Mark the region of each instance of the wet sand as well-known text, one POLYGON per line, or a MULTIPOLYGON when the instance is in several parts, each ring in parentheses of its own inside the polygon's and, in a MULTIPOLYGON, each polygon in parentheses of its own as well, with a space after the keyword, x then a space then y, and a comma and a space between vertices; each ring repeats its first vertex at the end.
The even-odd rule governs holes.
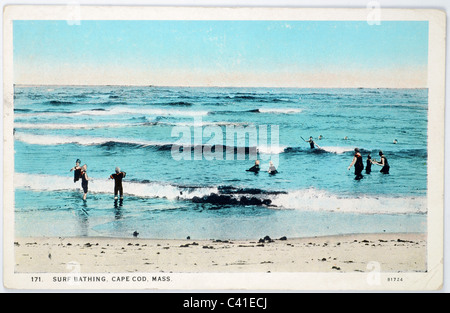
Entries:
POLYGON ((377 261, 382 272, 426 272, 427 246, 425 234, 384 234, 359 234, 306 238, 264 238, 253 240, 202 240, 188 239, 184 240, 125 238, 16 238, 14 245, 15 273, 66 273, 70 271, 68 264, 75 262, 79 264, 81 272, 88 273, 141 272, 189 273, 208 272, 346 272, 369 272, 372 268, 367 265, 377 261))

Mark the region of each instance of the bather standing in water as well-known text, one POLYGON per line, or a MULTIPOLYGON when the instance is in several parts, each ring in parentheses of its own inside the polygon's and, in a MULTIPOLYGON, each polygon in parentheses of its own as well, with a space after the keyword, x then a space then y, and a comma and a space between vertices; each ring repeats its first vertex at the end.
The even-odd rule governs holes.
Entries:
POLYGON ((74 167, 70 169, 70 171, 74 171, 74 182, 77 182, 80 178, 81 174, 81 170, 80 163, 81 163, 80 159, 77 159, 74 167))
POLYGON ((319 145, 317 145, 314 141, 312 136, 310 136, 309 140, 305 140, 306 143, 307 141, 310 145, 310 148, 312 149, 316 148, 314 147, 320 148, 319 145))
POLYGON ((116 167, 115 169, 115 173, 110 175, 109 179, 113 179, 115 180, 114 195, 114 199, 117 200, 117 197, 119 193, 121 201, 123 198, 123 192, 122 179, 126 176, 126 172, 121 172, 119 167, 116 167))
POLYGON ((86 198, 88 191, 88 181, 91 180, 88 176, 87 173, 87 166, 85 163, 81 168, 81 173, 80 177, 82 181, 82 186, 84 194, 83 196, 83 200, 86 200, 86 198))
POLYGON ((379 171, 384 174, 389 174, 389 171, 390 167, 386 157, 385 156, 382 151, 381 149, 379 152, 380 159, 381 158, 379 162, 375 160, 371 163, 379 165, 382 166, 382 169, 379 171))
POLYGON ((372 163, 371 156, 372 155, 368 154, 366 162, 366 168, 365 170, 366 174, 370 174, 371 172, 371 167, 372 163))
POLYGON ((355 180, 359 180, 363 178, 362 171, 364 168, 364 167, 361 154, 360 153, 359 148, 355 148, 354 150, 355 152, 354 157, 351 163, 348 168, 349 171, 354 164, 355 168, 355 180))

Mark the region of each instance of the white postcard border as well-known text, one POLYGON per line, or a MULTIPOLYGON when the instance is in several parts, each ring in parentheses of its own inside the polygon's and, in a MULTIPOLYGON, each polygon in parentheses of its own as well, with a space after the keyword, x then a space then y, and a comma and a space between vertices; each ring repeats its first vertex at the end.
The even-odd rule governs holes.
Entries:
MULTIPOLYGON (((173 289, 181 290, 204 289, 301 290, 334 290, 338 289, 387 290, 433 290, 441 288, 443 283, 444 163, 445 53, 446 23, 445 12, 438 10, 416 9, 380 9, 380 21, 429 21, 428 79, 429 97, 428 130, 428 238, 428 271, 424 273, 395 273, 402 281, 388 284, 387 279, 393 273, 381 273, 381 284, 368 285, 367 273, 200 273, 171 273, 172 280, 168 282, 144 283, 112 283, 112 277, 119 275, 130 275, 130 273, 87 273, 86 275, 107 277, 105 282, 73 284, 52 283, 54 277, 62 273, 40 273, 41 283, 32 282, 33 274, 14 273, 14 190, 13 186, 14 154, 12 131, 13 127, 13 39, 12 24, 13 20, 32 20, 36 19, 73 21, 80 20, 171 20, 314 20, 321 21, 366 20, 371 12, 367 9, 359 9, 329 8, 325 9, 305 8, 228 8, 117 6, 52 6, 14 5, 5 7, 3 36, 4 46, 3 66, 4 70, 4 115, 3 119, 4 139, 4 247, 4 284, 7 288, 30 289, 173 289)), ((131 275, 145 275, 152 278, 154 273, 137 273, 131 275)))

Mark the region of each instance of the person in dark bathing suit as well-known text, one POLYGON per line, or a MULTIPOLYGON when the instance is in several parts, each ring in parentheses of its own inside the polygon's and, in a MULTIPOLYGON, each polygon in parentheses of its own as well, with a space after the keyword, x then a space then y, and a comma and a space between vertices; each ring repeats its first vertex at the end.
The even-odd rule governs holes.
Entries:
POLYGON ((368 154, 366 162, 366 174, 370 174, 371 172, 371 167, 372 163, 371 156, 372 155, 368 154))
POLYGON ((119 193, 121 201, 123 198, 123 192, 122 179, 126 176, 126 172, 121 172, 119 167, 116 167, 115 172, 114 174, 111 174, 109 179, 114 179, 115 183, 114 192, 114 199, 117 200, 117 197, 119 193))
POLYGON ((355 168, 355 180, 359 180, 363 178, 362 171, 364 168, 364 167, 361 154, 360 153, 358 148, 355 148, 355 152, 354 157, 351 163, 348 168, 349 171, 354 164, 355 168))
POLYGON ((307 141, 310 145, 310 148, 312 149, 316 148, 314 147, 320 148, 319 145, 316 144, 313 140, 312 136, 310 136, 309 140, 305 140, 306 143, 307 141))
POLYGON ((88 191, 88 182, 90 179, 87 174, 87 166, 85 163, 81 168, 81 172, 80 176, 82 183, 81 183, 83 190, 84 194, 83 196, 83 200, 86 200, 86 198, 88 191))
POLYGON ((256 174, 257 172, 258 174, 260 170, 259 163, 260 163, 259 160, 256 160, 255 163, 255 165, 249 169, 245 171, 254 172, 256 174))
POLYGON ((390 167, 386 157, 384 155, 382 151, 380 149, 379 154, 380 158, 381 158, 379 162, 375 160, 371 163, 379 165, 382 166, 382 169, 379 171, 384 174, 389 174, 389 171, 390 167))
POLYGON ((80 165, 81 161, 78 159, 76 160, 76 164, 72 169, 71 167, 70 171, 74 171, 74 183, 78 181, 80 179, 81 173, 81 169, 80 165))

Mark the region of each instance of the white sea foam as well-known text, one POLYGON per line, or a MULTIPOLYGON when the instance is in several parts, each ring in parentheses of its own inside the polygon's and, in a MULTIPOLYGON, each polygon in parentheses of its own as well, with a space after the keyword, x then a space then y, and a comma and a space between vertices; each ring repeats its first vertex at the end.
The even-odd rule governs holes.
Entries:
POLYGON ((75 115, 80 116, 97 116, 120 115, 140 115, 163 116, 185 116, 189 117, 202 116, 208 115, 208 111, 181 110, 173 109, 140 108, 124 107, 113 107, 108 109, 99 109, 85 110, 74 112, 44 112, 22 113, 15 113, 15 117, 40 116, 71 116, 75 115))
POLYGON ((259 111, 261 113, 269 113, 286 114, 293 114, 302 112, 302 109, 294 108, 260 108, 259 111))
POLYGON ((82 129, 105 128, 116 128, 123 127, 138 126, 146 124, 144 123, 136 123, 132 124, 120 123, 107 123, 77 124, 73 124, 51 123, 15 123, 13 127, 20 129, 82 129))
MULTIPOLYGON (((192 148, 196 145, 191 142, 186 142, 181 139, 175 142, 165 142, 155 141, 139 140, 123 138, 102 137, 82 136, 72 136, 50 135, 40 135, 22 132, 16 132, 14 135, 14 139, 28 144, 39 145, 53 145, 74 144, 86 146, 101 145, 111 143, 126 144, 137 145, 145 147, 152 146, 158 147, 167 146, 172 146, 176 149, 181 146, 185 148, 192 148)), ((284 148, 280 147, 263 147, 264 153, 271 154, 281 153, 284 148)), ((245 150, 245 147, 236 147, 236 148, 245 150)), ((209 144, 205 144, 204 146, 213 147, 209 144)))
POLYGON ((172 144, 168 142, 160 142, 128 139, 110 138, 101 137, 75 136, 41 135, 32 134, 28 133, 16 132, 13 139, 30 144, 43 145, 56 145, 67 144, 90 145, 99 145, 107 143, 112 142, 127 144, 133 144, 145 146, 160 146, 172 144))
POLYGON ((287 147, 286 146, 272 145, 274 146, 261 145, 257 147, 258 152, 260 153, 267 154, 280 154, 284 152, 287 147))
POLYGON ((349 147, 331 146, 321 146, 320 148, 325 151, 332 153, 338 154, 342 154, 347 152, 354 151, 354 147, 349 147))
POLYGON ((61 116, 68 115, 71 113, 63 112, 34 112, 32 113, 14 113, 14 117, 26 117, 47 116, 51 117, 54 116, 61 116))
POLYGON ((399 197, 384 195, 374 196, 376 195, 368 195, 353 197, 345 197, 326 191, 313 188, 297 190, 288 192, 287 194, 279 194, 272 198, 273 204, 280 208, 316 211, 328 211, 352 213, 373 214, 394 214, 417 213, 427 213, 427 200, 425 196, 419 196, 399 197))
MULTIPOLYGON (((309 188, 307 189, 289 191, 285 194, 270 195, 262 194, 263 199, 271 199, 275 209, 291 209, 305 211, 316 211, 368 214, 427 214, 427 198, 423 196, 407 196, 399 197, 384 195, 345 196, 341 196, 327 191, 309 188)), ((201 197, 219 192, 217 187, 213 186, 190 188, 158 182, 135 182, 123 180, 124 190, 125 195, 147 198, 165 198, 171 200, 190 200, 195 197, 201 197)), ((75 191, 80 190, 80 182, 74 183, 72 175, 62 176, 41 174, 37 175, 21 173, 14 173, 14 187, 30 189, 36 191, 75 191)), ((93 177, 93 181, 89 182, 89 193, 108 194, 112 193, 114 182, 108 179, 93 177)))
POLYGON ((125 114, 140 115, 168 116, 187 116, 191 117, 198 116, 204 116, 209 113, 206 111, 179 110, 173 109, 166 109, 144 108, 120 107, 115 107, 105 110, 86 110, 73 113, 71 114, 78 115, 121 115, 125 114))
MULTIPOLYGON (((214 187, 196 188, 183 188, 164 183, 153 182, 143 183, 123 180, 124 194, 131 196, 146 198, 165 198, 170 200, 183 199, 190 199, 194 197, 200 197, 213 193, 217 193, 218 189, 214 187)), ((72 173, 66 177, 54 175, 48 175, 44 174, 36 175, 21 173, 14 173, 14 187, 30 189, 34 191, 78 191, 81 187, 80 181, 74 183, 72 173)), ((109 194, 113 192, 114 184, 113 180, 102 178, 90 177, 90 181, 88 187, 90 193, 109 194)))
POLYGON ((205 121, 199 120, 201 121, 185 122, 157 122, 158 125, 177 126, 185 127, 189 127, 193 126, 195 127, 202 126, 200 127, 207 126, 228 126, 243 127, 248 126, 254 124, 247 122, 228 122, 224 121, 220 122, 213 122, 205 121))

